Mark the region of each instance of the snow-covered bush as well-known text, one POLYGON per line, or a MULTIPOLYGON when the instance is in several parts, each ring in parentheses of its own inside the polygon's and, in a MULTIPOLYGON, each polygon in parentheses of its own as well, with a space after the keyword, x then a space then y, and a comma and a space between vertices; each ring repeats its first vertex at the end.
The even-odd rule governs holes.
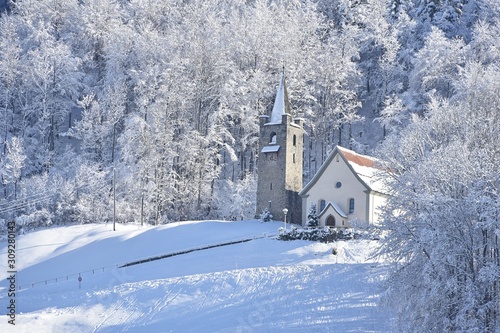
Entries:
POLYGON ((267 208, 265 209, 264 209, 260 216, 261 221, 264 222, 268 222, 272 220, 273 219, 273 215, 271 214, 267 208))

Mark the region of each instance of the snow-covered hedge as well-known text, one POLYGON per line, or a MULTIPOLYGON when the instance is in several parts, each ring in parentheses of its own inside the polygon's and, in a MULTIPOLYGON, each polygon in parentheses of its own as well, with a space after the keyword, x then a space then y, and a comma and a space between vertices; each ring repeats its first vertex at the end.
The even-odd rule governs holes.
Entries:
POLYGON ((290 230, 284 231, 282 227, 279 234, 278 239, 287 241, 290 240, 303 240, 318 241, 327 243, 332 242, 339 240, 347 240, 360 238, 362 235, 361 233, 352 229, 335 229, 327 227, 321 228, 314 228, 300 229, 292 226, 290 230))

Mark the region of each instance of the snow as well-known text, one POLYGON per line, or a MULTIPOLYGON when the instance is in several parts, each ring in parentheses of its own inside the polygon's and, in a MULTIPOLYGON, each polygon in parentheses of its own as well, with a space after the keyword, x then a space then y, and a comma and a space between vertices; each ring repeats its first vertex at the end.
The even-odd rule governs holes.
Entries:
POLYGON ((389 188, 386 184, 385 178, 389 176, 381 170, 376 168, 372 167, 361 166, 355 163, 348 161, 354 170, 363 181, 373 190, 381 193, 385 193, 385 194, 389 193, 389 188))
POLYGON ((387 173, 380 167, 383 164, 375 158, 365 155, 359 154, 351 150, 339 146, 337 147, 343 154, 348 156, 346 159, 352 168, 365 183, 373 190, 385 194, 389 193, 389 189, 386 184, 385 179, 387 177, 387 173), (360 165, 364 161, 374 165, 360 165), (355 158, 351 160, 351 156, 355 156, 355 158))
POLYGON ((261 151, 263 153, 276 152, 280 149, 280 145, 274 145, 272 146, 264 146, 261 151))
POLYGON ((282 122, 282 115, 286 113, 285 110, 285 96, 284 79, 284 75, 283 75, 280 82, 275 99, 274 105, 272 110, 270 123, 275 124, 281 124, 282 122))
POLYGON ((337 203, 330 201, 326 204, 325 208, 319 213, 319 216, 321 216, 328 210, 330 206, 335 210, 337 214, 344 218, 347 218, 347 216, 337 203))
MULTIPOLYGON (((0 324, 1 332, 115 332, 119 331, 136 332, 288 332, 292 331, 347 332, 390 332, 390 313, 377 306, 379 282, 385 278, 386 264, 369 257, 377 242, 367 240, 345 241, 327 244, 304 241, 279 241, 271 237, 282 226, 282 222, 239 221, 235 222, 205 221, 176 223, 155 227, 144 227, 118 224, 114 233, 111 225, 79 225, 67 227, 55 227, 17 237, 17 285, 21 287, 16 296, 17 311, 15 331, 7 322, 6 310, 7 294, 6 268, 1 266, 0 301, 3 317, 0 324), (204 250, 123 268, 119 265, 139 259, 219 243, 243 239, 254 239, 247 242, 204 250), (82 275, 82 284, 79 290, 77 276, 82 275), (331 255, 334 246, 338 255, 331 255)), ((0 257, 6 258, 6 243, 0 243, 0 257)))

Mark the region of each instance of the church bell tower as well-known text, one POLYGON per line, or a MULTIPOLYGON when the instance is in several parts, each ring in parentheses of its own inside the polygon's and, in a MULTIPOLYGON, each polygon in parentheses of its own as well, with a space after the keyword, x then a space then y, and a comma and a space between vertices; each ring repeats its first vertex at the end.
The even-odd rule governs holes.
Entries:
POLYGON ((303 120, 298 118, 294 119, 291 114, 291 110, 286 87, 284 74, 283 73, 277 92, 271 116, 261 115, 259 120, 260 130, 258 165, 258 177, 256 214, 259 215, 267 208, 273 216, 273 220, 284 221, 283 209, 288 208, 287 222, 298 224, 302 224, 302 209, 301 198, 298 194, 302 189, 303 157, 303 120))

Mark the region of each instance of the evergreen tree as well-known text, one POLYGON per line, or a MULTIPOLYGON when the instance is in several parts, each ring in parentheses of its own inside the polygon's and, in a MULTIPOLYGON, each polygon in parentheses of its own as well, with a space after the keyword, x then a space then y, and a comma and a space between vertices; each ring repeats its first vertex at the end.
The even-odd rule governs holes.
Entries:
POLYGON ((316 204, 312 203, 309 210, 307 217, 307 225, 310 227, 317 227, 319 224, 319 216, 317 215, 317 211, 316 204))

